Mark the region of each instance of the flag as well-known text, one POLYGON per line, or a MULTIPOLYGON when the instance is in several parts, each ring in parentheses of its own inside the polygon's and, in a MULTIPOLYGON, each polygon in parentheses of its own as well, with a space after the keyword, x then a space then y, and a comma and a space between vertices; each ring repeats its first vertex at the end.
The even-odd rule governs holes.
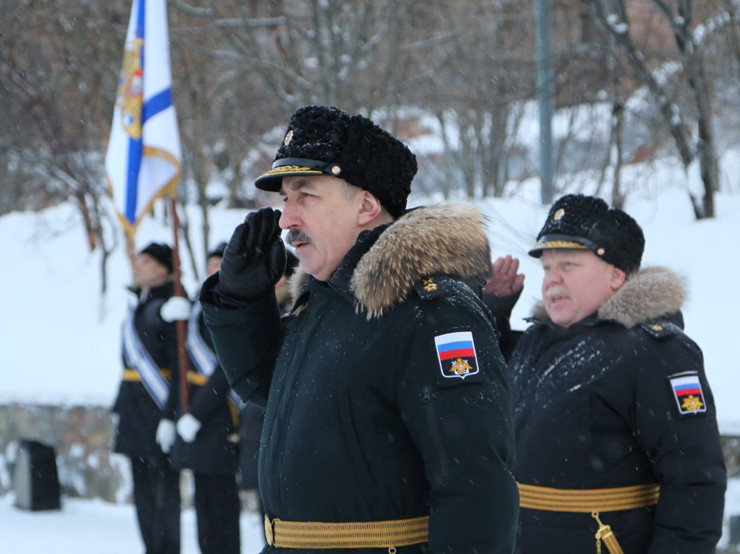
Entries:
POLYGON ((472 332, 468 331, 458 332, 447 333, 443 335, 435 336, 435 345, 442 375, 446 378, 460 378, 464 380, 467 377, 479 373, 477 358, 472 332))
POLYGON ((151 208, 154 201, 168 193, 174 195, 181 173, 181 148, 175 108, 172 99, 166 0, 133 0, 107 151, 105 160, 106 176, 116 210, 128 235, 133 235, 143 215, 151 208))

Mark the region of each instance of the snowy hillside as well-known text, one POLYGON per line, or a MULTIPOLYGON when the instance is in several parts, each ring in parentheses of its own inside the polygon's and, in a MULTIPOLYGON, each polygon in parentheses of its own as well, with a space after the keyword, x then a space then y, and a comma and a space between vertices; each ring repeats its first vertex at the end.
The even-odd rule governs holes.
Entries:
MULTIPOLYGON (((0 347, 4 384, 0 391, 0 402, 24 402, 110 405, 117 389, 120 372, 119 328, 127 305, 130 270, 121 247, 110 257, 108 271, 109 279, 107 296, 101 297, 100 252, 89 253, 75 211, 69 206, 62 206, 39 213, 13 213, 0 218, 0 254, 5 270, 0 275, 0 290, 4 291, 3 308, 0 312, 0 347)), ((735 282, 740 270, 740 261, 734 249, 740 227, 740 191, 716 195, 717 218, 695 222, 686 190, 680 185, 687 179, 670 167, 654 166, 652 174, 641 168, 641 187, 631 195, 626 209, 643 225, 647 241, 643 265, 667 265, 687 279, 689 295, 684 314, 688 332, 704 350, 707 372, 717 399, 720 423, 723 430, 740 430, 740 405, 735 401, 734 391, 740 388, 740 372, 731 349, 736 333, 730 318, 740 305, 740 291, 735 282)), ((542 223, 548 209, 537 202, 538 192, 534 185, 513 199, 490 199, 475 203, 490 219, 489 233, 494 256, 509 253, 519 257, 527 277, 524 292, 514 314, 513 325, 519 328, 539 294, 540 268, 526 253, 542 223)), ((216 210, 212 211, 213 243, 226 240, 245 214, 244 210, 216 210)), ((171 232, 151 217, 142 224, 136 238, 139 249, 151 240, 171 241, 171 232)), ((190 265, 183 252, 184 286, 192 296, 200 284, 187 270, 190 265)), ((737 175, 737 156, 724 159, 724 176, 737 175)), ((196 210, 191 215, 191 229, 199 228, 196 210)), ((430 202, 413 198, 409 205, 430 202)))

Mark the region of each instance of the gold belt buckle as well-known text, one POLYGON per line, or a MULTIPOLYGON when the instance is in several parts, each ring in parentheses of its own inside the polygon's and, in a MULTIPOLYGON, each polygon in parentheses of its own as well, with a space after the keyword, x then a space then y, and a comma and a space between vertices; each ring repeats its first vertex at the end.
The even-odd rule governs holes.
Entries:
POLYGON ((274 542, 274 538, 273 523, 265 513, 264 520, 264 529, 267 545, 273 546, 274 542))

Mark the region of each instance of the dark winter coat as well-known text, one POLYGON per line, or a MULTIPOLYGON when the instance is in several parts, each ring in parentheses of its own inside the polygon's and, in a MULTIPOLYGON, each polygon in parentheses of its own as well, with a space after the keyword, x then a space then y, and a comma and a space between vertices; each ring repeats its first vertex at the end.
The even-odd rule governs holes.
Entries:
MULTIPOLYGON (((230 389, 224 373, 220 367, 216 367, 211 375, 206 378, 198 372, 189 355, 188 384, 188 412, 202 424, 193 442, 187 443, 178 435, 171 455, 174 467, 182 469, 190 469, 197 473, 212 474, 235 474, 238 468, 239 447, 238 442, 238 426, 239 422, 238 409, 233 400, 228 397, 230 389)), ((198 330, 205 343, 212 349, 212 341, 201 312, 198 321, 198 330)), ((184 414, 181 407, 178 408, 178 417, 184 414)))
POLYGON ((265 413, 264 409, 256 405, 251 402, 247 402, 242 408, 240 412, 240 462, 239 467, 240 471, 239 486, 240 490, 256 490, 258 487, 258 474, 257 469, 258 463, 259 449, 265 413))
POLYGON ((170 376, 170 393, 164 409, 160 409, 141 382, 137 381, 122 380, 112 411, 118 415, 118 423, 115 438, 114 451, 130 456, 146 457, 161 456, 161 448, 155 441, 156 430, 160 420, 164 418, 174 420, 179 397, 178 384, 177 338, 175 324, 166 322, 160 317, 160 309, 163 303, 174 294, 174 286, 172 282, 168 282, 158 287, 152 288, 147 297, 138 303, 135 310, 134 325, 141 341, 155 363, 170 376))
MULTIPOLYGON (((595 315, 564 329, 543 316, 535 318, 516 346, 509 363, 514 382, 515 430, 517 448, 515 476, 520 483, 565 489, 598 489, 644 484, 660 484, 660 502, 654 507, 602 513, 600 519, 611 527, 626 554, 691 554, 712 553, 721 534, 726 472, 721 451, 713 397, 705 375, 701 349, 682 332, 681 306, 684 294, 682 282, 670 269, 652 268, 638 272, 595 315), (679 400, 673 388, 681 374, 699 379, 701 392, 691 405, 679 400)), ((597 524, 590 514, 561 513, 521 508, 518 551, 524 554, 594 552, 597 524)))
MULTIPOLYGON (((333 276, 326 283, 308 277, 300 292, 289 321, 281 334, 274 297, 254 302, 242 311, 203 306, 218 354, 231 383, 245 397, 269 393, 259 461, 259 490, 267 516, 290 521, 345 522, 391 520, 430 515, 429 544, 398 548, 398 552, 469 553, 487 554, 512 552, 518 497, 511 470, 513 444, 508 383, 490 314, 477 295, 455 276, 481 275, 491 267, 488 246, 479 214, 471 208, 436 207, 414 210, 389 226, 362 233, 333 276), (447 376, 451 369, 441 365, 434 339, 452 332, 470 332, 476 356, 468 358, 471 373, 464 378, 447 376)), ((268 547, 265 552, 313 552, 268 547)), ((380 551, 353 549, 352 553, 380 551)))
MULTIPOLYGON (((240 413, 240 439, 239 486, 240 490, 256 490, 258 486, 258 474, 257 470, 260 440, 264 421, 264 408, 251 402, 243 403, 240 413)), ((286 315, 290 313, 292 306, 290 294, 287 293, 278 297, 279 307, 281 315, 286 315)), ((291 271, 295 269, 298 262, 294 262, 291 271)))

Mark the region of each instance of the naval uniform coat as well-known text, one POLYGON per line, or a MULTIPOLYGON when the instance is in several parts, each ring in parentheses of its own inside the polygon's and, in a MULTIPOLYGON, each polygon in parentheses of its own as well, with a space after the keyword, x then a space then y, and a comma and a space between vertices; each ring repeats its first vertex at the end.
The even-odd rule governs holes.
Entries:
MULTIPOLYGON (((679 311, 683 298, 683 284, 671 270, 653 267, 639 272, 594 315, 567 328, 555 324, 544 315, 535 318, 516 346, 509 363, 513 377, 516 447, 515 476, 520 483, 565 489, 598 489, 646 484, 660 484, 660 496, 657 506, 599 514, 603 523, 609 525, 626 554, 712 554, 721 533, 726 473, 719 439, 715 407, 699 347, 683 333, 679 311), (681 384, 691 383, 692 395, 683 394, 681 384)), ((595 535, 598 525, 590 514, 555 512, 521 508, 517 550, 524 554, 565 554, 595 552, 595 535)))
MULTIPOLYGON (((246 399, 268 396, 259 460, 259 490, 267 516, 288 521, 344 522, 394 520, 430 515, 428 544, 397 548, 399 553, 499 554, 512 552, 518 501, 516 485, 510 471, 513 449, 509 384, 491 316, 478 296, 455 276, 483 275, 490 266, 490 257, 481 218, 471 207, 415 209, 393 224, 362 233, 333 276, 326 283, 308 277, 282 332, 273 293, 240 310, 219 307, 215 277, 205 284, 204 310, 219 358, 232 386, 246 399), (474 343, 474 354, 465 358, 455 375, 452 361, 441 364, 435 342, 460 332, 474 343)), ((308 553, 320 550, 286 549, 267 546, 263 552, 308 553)), ((349 549, 330 552, 377 553, 387 549, 349 549)))
MULTIPOLYGON (((199 473, 210 474, 235 474, 238 469, 239 446, 238 441, 238 408, 229 397, 230 388, 224 373, 218 365, 203 385, 188 383, 188 412, 202 424, 193 442, 185 443, 178 433, 172 453, 173 466, 182 469, 187 468, 199 473)), ((214 348, 201 311, 197 323, 198 331, 207 347, 214 348)), ((189 371, 200 376, 192 360, 192 355, 189 355, 189 371)), ((179 408, 178 417, 184 414, 179 408)))
MULTIPOLYGON (((160 447, 155 440, 156 429, 161 419, 175 419, 177 406, 179 401, 177 347, 176 328, 174 323, 164 321, 159 314, 162 304, 174 294, 174 283, 168 282, 160 286, 152 288, 146 298, 139 301, 135 309, 134 325, 141 341, 153 360, 161 369, 169 371, 170 379, 170 392, 164 408, 160 409, 144 386, 141 381, 121 381, 118 393, 112 411, 119 416, 115 437, 114 451, 132 457, 157 458, 162 455, 160 447)), ((124 368, 126 363, 122 356, 124 368)))

